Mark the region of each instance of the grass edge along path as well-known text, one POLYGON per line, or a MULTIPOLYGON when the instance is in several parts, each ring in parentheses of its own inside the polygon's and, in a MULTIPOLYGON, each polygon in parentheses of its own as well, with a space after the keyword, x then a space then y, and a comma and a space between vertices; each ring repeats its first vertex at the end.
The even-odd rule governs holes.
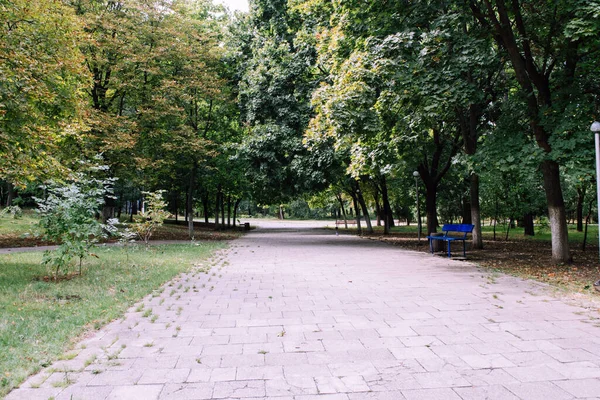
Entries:
POLYGON ((142 246, 135 246, 127 249, 112 247, 99 248, 95 253, 100 257, 86 260, 83 275, 55 283, 42 280, 47 273, 41 262, 42 252, 6 254, 0 256, 0 358, 0 398, 22 383, 26 378, 57 360, 75 356, 72 352, 65 354, 85 335, 122 316, 128 308, 148 295, 161 293, 165 283, 182 273, 207 264, 209 259, 219 250, 227 247, 226 242, 211 241, 186 244, 153 246, 147 249, 142 246))

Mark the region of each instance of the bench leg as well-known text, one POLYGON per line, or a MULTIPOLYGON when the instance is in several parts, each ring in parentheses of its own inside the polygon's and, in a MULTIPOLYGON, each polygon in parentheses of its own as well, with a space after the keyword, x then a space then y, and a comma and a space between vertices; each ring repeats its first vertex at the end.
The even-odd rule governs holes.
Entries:
POLYGON ((466 258, 466 241, 463 240, 463 257, 466 258))
POLYGON ((429 239, 429 245, 431 254, 433 254, 433 240, 431 239, 429 239))
POLYGON ((448 240, 447 242, 448 244, 448 258, 451 258, 451 241, 448 240))

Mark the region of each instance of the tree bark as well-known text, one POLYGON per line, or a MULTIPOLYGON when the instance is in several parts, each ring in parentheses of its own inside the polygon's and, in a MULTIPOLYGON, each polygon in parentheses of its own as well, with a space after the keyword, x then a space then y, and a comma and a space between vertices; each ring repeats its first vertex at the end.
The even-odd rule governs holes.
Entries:
POLYGON ((215 230, 219 230, 219 216, 220 196, 220 188, 217 189, 217 190, 215 202, 215 230))
POLYGON ((7 182, 7 199, 5 204, 8 207, 12 206, 13 200, 15 197, 15 192, 13 184, 11 182, 7 182))
POLYGON ((357 229, 357 233, 360 235, 362 234, 361 219, 361 218, 359 210, 358 202, 356 193, 353 192, 351 195, 353 201, 353 205, 355 210, 357 229))
POLYGON ((534 223, 533 214, 531 213, 526 213, 523 217, 524 235, 527 236, 533 236, 535 235, 534 228, 534 223))
POLYGON ((471 222, 474 226, 472 234, 473 249, 483 249, 483 245, 481 217, 480 211, 479 190, 479 176, 474 173, 471 176, 470 188, 471 208, 471 222))
POLYGON ((381 179, 381 195, 383 204, 384 220, 385 233, 389 235, 391 228, 395 226, 394 221, 392 209, 389 199, 389 194, 386 177, 384 175, 381 179))
POLYGON ((583 208, 586 192, 586 188, 584 187, 579 187, 581 188, 577 188, 577 204, 576 209, 577 231, 582 233, 583 229, 583 208))
POLYGON ((227 215, 227 225, 229 229, 231 226, 231 212, 232 210, 231 197, 229 194, 227 197, 227 208, 228 206, 227 215))
POLYGON ((233 209, 233 225, 234 229, 236 227, 237 215, 237 211, 242 200, 241 198, 240 198, 236 200, 233 209))
POLYGON ((361 191, 360 186, 358 182, 355 182, 356 186, 356 194, 358 202, 362 210, 363 214, 365 218, 365 222, 367 229, 367 233, 371 234, 373 233, 373 229, 369 215, 367 206, 361 191))
POLYGON ((222 191, 221 191, 220 196, 220 200, 221 220, 221 229, 224 229, 225 227, 225 197, 222 191))
POLYGON ((568 231, 564 201, 560 180, 559 166, 557 162, 550 160, 546 160, 542 162, 542 169, 544 180, 544 186, 547 201, 552 240, 552 261, 558 263, 573 261, 569 250, 568 235, 568 231))
POLYGON ((204 220, 207 225, 209 222, 209 195, 207 191, 202 197, 203 208, 204 212, 204 220))
POLYGON ((194 239, 194 214, 193 209, 196 175, 196 170, 197 168, 196 163, 194 163, 190 172, 190 178, 188 188, 187 204, 186 205, 188 220, 188 234, 190 239, 194 239))
POLYGON ((464 195, 461 200, 462 210, 462 224, 472 224, 472 216, 471 209, 470 196, 464 195))
POLYGON ((102 208, 102 220, 105 225, 109 219, 114 218, 115 214, 116 200, 111 196, 105 196, 104 199, 104 204, 102 208))
POLYGON ((426 205, 427 227, 427 235, 430 235, 432 233, 436 233, 438 224, 437 219, 437 209, 436 205, 437 201, 437 184, 433 183, 426 185, 426 205))
POLYGON ((137 200, 132 200, 131 203, 131 207, 130 222, 133 222, 133 216, 136 215, 137 215, 138 209, 138 207, 137 200))
POLYGON ((344 219, 345 228, 346 230, 348 229, 347 216, 343 201, 343 200, 340 193, 336 194, 336 199, 337 197, 338 201, 340 204, 344 219))
POLYGON ((376 215, 376 226, 381 226, 382 213, 382 207, 380 206, 379 199, 377 193, 377 191, 376 190, 373 196, 376 210, 375 209, 376 215))

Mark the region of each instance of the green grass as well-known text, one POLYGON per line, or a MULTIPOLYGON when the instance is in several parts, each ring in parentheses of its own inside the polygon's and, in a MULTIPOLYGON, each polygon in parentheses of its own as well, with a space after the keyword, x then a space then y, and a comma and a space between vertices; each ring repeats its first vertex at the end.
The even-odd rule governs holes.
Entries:
POLYGON ((121 248, 101 248, 95 252, 100 258, 87 260, 84 266, 84 276, 55 283, 37 279, 47 274, 45 269, 40 263, 42 256, 41 252, 0 255, 0 398, 30 375, 48 365, 73 346, 77 338, 90 329, 97 329, 112 320, 121 316, 127 308, 178 274, 188 270, 199 261, 210 257, 215 250, 225 247, 224 242, 215 242, 190 245, 169 245, 152 247, 147 250, 143 247, 133 247, 127 252, 121 248))
POLYGON ((0 217, 0 235, 21 235, 32 232, 37 230, 36 226, 39 220, 38 215, 31 211, 25 211, 22 217, 15 219, 11 216, 7 215, 0 217))

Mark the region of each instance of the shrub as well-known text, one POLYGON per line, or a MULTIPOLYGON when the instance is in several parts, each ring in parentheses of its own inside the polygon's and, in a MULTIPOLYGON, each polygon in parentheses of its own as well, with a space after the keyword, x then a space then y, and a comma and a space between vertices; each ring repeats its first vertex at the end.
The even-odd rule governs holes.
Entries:
POLYGON ((163 198, 163 190, 152 192, 142 192, 146 197, 144 210, 135 216, 135 222, 132 226, 132 229, 138 236, 147 245, 154 231, 163 223, 165 219, 169 217, 170 213, 164 210, 167 205, 163 198))
MULTIPOLYGON (((44 230, 44 239, 60 243, 59 248, 55 251, 46 251, 43 258, 43 262, 52 272, 56 280, 61 270, 67 273, 73 258, 79 257, 79 274, 81 270, 83 259, 91 255, 91 250, 99 239, 105 237, 108 232, 114 232, 113 219, 106 225, 100 223, 96 218, 99 209, 104 203, 104 197, 112 192, 112 180, 104 180, 91 177, 83 173, 77 173, 72 181, 62 186, 54 184, 47 187, 47 197, 43 199, 36 198, 40 217, 39 226, 44 230)), ((102 169, 102 167, 95 167, 94 169, 102 169)))
POLYGON ((0 217, 2 217, 6 215, 11 215, 13 219, 19 219, 23 217, 23 212, 21 208, 17 205, 12 205, 0 210, 0 217))

